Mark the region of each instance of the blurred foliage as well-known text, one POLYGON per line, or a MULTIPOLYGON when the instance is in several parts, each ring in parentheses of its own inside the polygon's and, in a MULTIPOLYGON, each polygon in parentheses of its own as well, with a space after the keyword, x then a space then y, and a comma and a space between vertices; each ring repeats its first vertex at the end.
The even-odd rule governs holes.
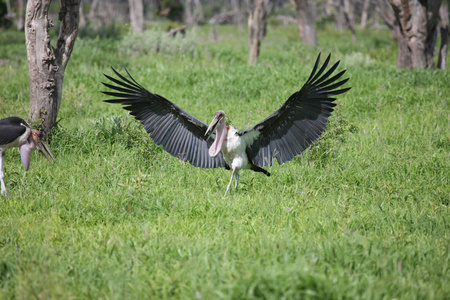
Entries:
POLYGON ((83 38, 89 38, 112 39, 119 39, 127 33, 130 27, 124 25, 113 22, 102 26, 95 26, 91 25, 84 27, 79 28, 78 37, 83 38))
POLYGON ((174 36, 170 35, 158 28, 152 28, 140 33, 131 31, 126 34, 120 43, 119 50, 123 55, 135 57, 149 54, 150 53, 159 53, 173 55, 183 55, 194 56, 198 50, 198 39, 194 31, 189 31, 189 33, 185 35, 179 33, 174 36))
POLYGON ((184 6, 180 0, 163 0, 159 2, 160 4, 156 12, 157 16, 161 16, 166 17, 170 20, 172 21, 183 22, 184 12, 184 6))

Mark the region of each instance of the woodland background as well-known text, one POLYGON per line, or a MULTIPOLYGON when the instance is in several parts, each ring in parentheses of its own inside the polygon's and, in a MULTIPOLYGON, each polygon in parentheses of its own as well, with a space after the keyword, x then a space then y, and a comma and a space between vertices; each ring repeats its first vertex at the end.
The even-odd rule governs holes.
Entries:
MULTIPOLYGON (((307 44, 300 34, 296 6, 288 1, 274 3, 266 18, 257 63, 250 61, 251 32, 248 21, 253 2, 239 1, 185 1, 192 5, 192 15, 197 25, 188 25, 186 12, 173 18, 157 2, 143 1, 144 31, 132 29, 129 1, 96 1, 81 1, 85 22, 75 7, 80 1, 68 1, 64 14, 58 1, 49 5, 48 18, 55 26, 48 29, 42 52, 50 54, 45 66, 58 66, 59 49, 70 50, 54 125, 50 127, 46 138, 57 162, 52 166, 35 150, 28 173, 23 170, 17 149, 5 153, 5 181, 9 196, 0 198, 0 298, 5 299, 150 299, 447 299, 450 293, 449 208, 450 200, 449 72, 438 63, 445 44, 445 18, 435 18, 436 39, 431 64, 420 67, 398 67, 399 43, 388 21, 396 18, 390 2, 351 1, 355 28, 350 27, 341 2, 308 0, 318 44, 307 44), (141 125, 117 105, 104 103, 104 74, 112 75, 111 66, 123 73, 122 62, 141 85, 165 97, 207 124, 216 110, 226 110, 229 121, 239 129, 247 129, 273 112, 307 80, 319 51, 323 57, 331 53, 331 61, 341 61, 338 71, 346 69, 350 91, 338 97, 336 108, 322 137, 301 155, 286 164, 270 167, 271 177, 242 171, 238 190, 222 197, 231 172, 223 169, 207 170, 196 168, 165 153, 162 148, 154 144, 141 125), (70 34, 61 34, 61 23, 72 24, 77 23, 74 44, 70 34), (369 3, 364 24, 364 4, 369 3), (66 15, 75 19, 58 20, 66 15)), ((10 1, 11 9, 0 30, 0 119, 13 115, 32 120, 30 102, 37 93, 30 93, 30 43, 20 27, 20 1, 10 1)), ((431 2, 408 1, 412 6, 431 2)), ((44 92, 36 103, 48 98, 44 92)))

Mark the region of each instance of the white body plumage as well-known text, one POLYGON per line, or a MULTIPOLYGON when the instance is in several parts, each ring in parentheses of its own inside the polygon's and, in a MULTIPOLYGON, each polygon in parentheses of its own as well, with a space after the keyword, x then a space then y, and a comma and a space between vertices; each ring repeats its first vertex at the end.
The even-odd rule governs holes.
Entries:
POLYGON ((232 126, 227 126, 227 137, 222 147, 222 152, 224 159, 229 166, 234 170, 238 171, 241 169, 245 169, 249 168, 248 159, 246 153, 245 153, 247 145, 245 141, 242 137, 237 134, 238 130, 232 126))

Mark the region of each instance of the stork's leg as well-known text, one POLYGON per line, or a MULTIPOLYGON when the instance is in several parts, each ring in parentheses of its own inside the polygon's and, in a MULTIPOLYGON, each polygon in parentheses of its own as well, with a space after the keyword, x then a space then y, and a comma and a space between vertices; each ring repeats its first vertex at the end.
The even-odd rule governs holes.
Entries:
POLYGON ((239 174, 237 171, 235 175, 236 177, 235 186, 235 190, 237 190, 237 188, 239 180, 239 174))
POLYGON ((231 186, 233 178, 235 174, 235 172, 236 172, 236 176, 238 177, 238 173, 236 171, 236 168, 237 167, 233 167, 233 170, 230 181, 228 185, 224 196, 227 194, 231 186))
POLYGON ((3 160, 3 153, 4 152, 0 151, 0 177, 1 191, 1 195, 6 196, 7 196, 6 189, 3 179, 4 179, 4 175, 3 160))

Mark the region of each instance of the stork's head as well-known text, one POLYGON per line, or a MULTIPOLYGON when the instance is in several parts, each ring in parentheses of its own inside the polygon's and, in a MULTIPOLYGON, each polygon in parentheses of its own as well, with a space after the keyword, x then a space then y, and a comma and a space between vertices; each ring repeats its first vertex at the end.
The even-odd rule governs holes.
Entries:
POLYGON ((43 154, 52 165, 54 161, 54 158, 47 144, 42 140, 40 131, 36 130, 32 130, 32 133, 30 134, 29 141, 31 137, 31 139, 35 145, 37 149, 43 153, 43 154))
POLYGON ((28 138, 26 143, 20 147, 20 152, 23 165, 26 171, 29 167, 31 151, 35 146, 39 151, 43 153, 43 154, 50 163, 53 164, 54 158, 47 144, 42 140, 40 131, 36 130, 32 130, 28 138))
POLYGON ((225 112, 221 110, 215 112, 214 117, 207 130, 204 135, 209 137, 208 138, 212 135, 214 131, 220 127, 225 127, 225 112))
POLYGON ((214 117, 205 134, 205 136, 208 135, 208 139, 215 130, 216 132, 216 137, 214 142, 209 149, 209 155, 212 157, 216 157, 220 152, 223 144, 226 139, 227 135, 227 130, 225 124, 225 115, 224 111, 218 110, 214 115, 214 117))

